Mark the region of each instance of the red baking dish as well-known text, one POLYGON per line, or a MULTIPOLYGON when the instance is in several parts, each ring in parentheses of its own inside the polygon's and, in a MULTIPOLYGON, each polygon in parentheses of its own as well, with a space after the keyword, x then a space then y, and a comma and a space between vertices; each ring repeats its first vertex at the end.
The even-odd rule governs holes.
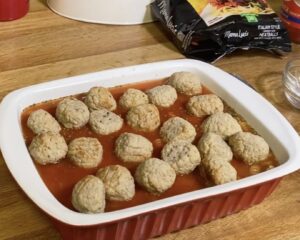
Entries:
POLYGON ((278 178, 264 183, 238 190, 210 197, 184 203, 185 204, 176 205, 154 211, 149 212, 117 221, 89 227, 76 227, 54 220, 53 223, 60 233, 63 239, 71 239, 75 240, 90 239, 104 240, 105 239, 126 240, 130 239, 135 240, 142 239, 146 239, 166 234, 209 222, 215 219, 227 216, 248 208, 261 202, 272 193, 282 178, 278 178))
POLYGON ((19 185, 33 202, 53 219, 54 224, 64 239, 117 239, 145 239, 190 227, 235 213, 259 203, 273 191, 282 177, 300 168, 300 140, 297 133, 286 119, 266 100, 259 94, 231 75, 209 64, 200 61, 184 59, 147 64, 103 71, 50 82, 32 86, 15 91, 5 97, 0 106, 0 145, 2 153, 8 168, 19 185), (189 71, 200 75, 203 85, 219 96, 248 122, 268 143, 280 165, 264 172, 229 183, 193 191, 140 205, 120 210, 105 213, 89 214, 78 213, 62 205, 51 193, 42 180, 29 154, 23 138, 21 124, 21 115, 24 109, 35 103, 86 92, 92 87, 96 86, 111 87, 119 85, 165 78, 178 71, 189 71))

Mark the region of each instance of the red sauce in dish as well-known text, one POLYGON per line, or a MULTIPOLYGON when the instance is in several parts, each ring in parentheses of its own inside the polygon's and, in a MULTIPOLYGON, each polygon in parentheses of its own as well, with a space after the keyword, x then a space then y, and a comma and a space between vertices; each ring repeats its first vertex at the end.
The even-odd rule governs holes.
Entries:
MULTIPOLYGON (((98 138, 104 148, 103 160, 97 168, 90 169, 86 169, 75 166, 69 162, 67 158, 62 160, 58 164, 42 165, 35 163, 37 169, 44 182, 52 194, 64 205, 69 208, 74 210, 71 201, 72 190, 75 184, 86 175, 96 173, 98 169, 110 165, 120 164, 126 167, 134 174, 137 164, 124 163, 115 156, 114 151, 114 142, 119 135, 124 132, 130 132, 139 134, 148 138, 153 144, 154 148, 153 157, 160 158, 160 152, 164 144, 160 138, 158 129, 152 132, 147 133, 135 130, 129 127, 124 120, 124 124, 121 130, 107 136, 103 136, 93 133, 88 125, 80 129, 75 130, 62 128, 61 134, 65 137, 68 144, 74 138, 86 136, 98 138)), ((149 193, 141 188, 136 183, 136 193, 133 199, 129 201, 106 201, 106 212, 118 210, 134 206, 164 198, 204 188, 212 184, 208 180, 200 175, 197 168, 193 173, 182 176, 177 176, 174 185, 164 193, 158 196, 149 193)), ((201 124, 204 118, 195 117, 188 114, 185 108, 185 105, 190 97, 178 94, 178 98, 173 106, 166 108, 159 108, 161 120, 161 123, 174 116, 180 116, 193 124, 197 132, 197 136, 194 143, 197 143, 201 135, 201 124)), ((24 110, 21 117, 23 133, 25 141, 28 147, 34 136, 33 132, 27 127, 27 120, 30 113, 38 109, 43 109, 55 116, 55 110, 58 103, 61 99, 57 99, 33 105, 24 110)), ((133 88, 144 90, 163 84, 164 80, 151 81, 115 87, 110 89, 111 92, 117 101, 126 89, 133 88)), ((234 157, 231 163, 236 169, 238 173, 238 178, 243 178, 251 175, 251 171, 250 167, 234 157)), ((273 154, 271 152, 269 158, 257 165, 260 171, 264 171, 270 166, 277 166, 278 164, 273 154)), ((126 111, 118 107, 115 112, 125 119, 126 111)), ((206 94, 210 93, 209 89, 204 88, 202 94, 206 94)), ((82 100, 86 94, 81 94, 75 97, 82 100)), ((244 128, 244 131, 250 131, 250 127, 244 128)))

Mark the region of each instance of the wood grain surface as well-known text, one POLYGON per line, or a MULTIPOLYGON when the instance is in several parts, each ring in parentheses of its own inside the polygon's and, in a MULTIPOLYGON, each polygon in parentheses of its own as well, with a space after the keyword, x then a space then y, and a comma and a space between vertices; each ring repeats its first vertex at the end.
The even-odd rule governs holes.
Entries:
MULTIPOLYGON (((167 38, 157 23, 132 26, 111 26, 83 23, 58 16, 45 7, 44 1, 32 0, 30 12, 22 19, 10 22, 0 22, 0 100, 9 92, 22 87, 55 79, 111 68, 164 60, 184 58, 167 38)), ((198 239, 218 239, 229 240, 233 239, 262 240, 300 239, 300 172, 299 171, 285 177, 273 194, 259 205, 239 213, 210 223, 157 238, 161 240, 198 239)), ((293 45, 293 52, 283 59, 269 53, 258 51, 239 51, 218 61, 215 65, 229 72, 237 74, 248 81, 260 93, 272 103, 290 122, 300 133, 300 111, 292 107, 284 97, 281 79, 284 66, 288 60, 300 54, 300 45, 293 45)), ((11 176, 1 155, 0 160, 0 239, 60 239, 59 235, 52 225, 48 217, 28 199, 11 176)), ((270 1, 276 10, 280 6, 280 0, 270 1)))

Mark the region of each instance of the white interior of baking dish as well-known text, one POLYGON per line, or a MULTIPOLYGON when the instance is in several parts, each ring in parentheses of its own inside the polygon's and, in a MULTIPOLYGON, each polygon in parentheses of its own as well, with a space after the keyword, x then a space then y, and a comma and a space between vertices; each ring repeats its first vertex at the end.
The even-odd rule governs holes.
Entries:
POLYGON ((300 141, 297 133, 284 117, 266 100, 259 94, 229 74, 209 64, 194 60, 174 60, 109 70, 54 81, 24 88, 13 92, 5 97, 0 107, 0 144, 3 156, 10 171, 15 179, 24 191, 40 208, 53 217, 67 224, 85 226, 108 222, 192 200, 214 195, 250 186, 283 176, 300 168, 300 141), (20 118, 23 109, 35 103, 88 91, 92 86, 100 86, 109 87, 123 84, 163 78, 168 76, 177 71, 190 71, 200 75, 203 84, 223 99, 249 122, 261 136, 265 138, 281 165, 268 171, 230 183, 199 190, 118 211, 98 214, 83 214, 75 212, 65 207, 51 194, 39 175, 27 150, 22 134, 20 118))

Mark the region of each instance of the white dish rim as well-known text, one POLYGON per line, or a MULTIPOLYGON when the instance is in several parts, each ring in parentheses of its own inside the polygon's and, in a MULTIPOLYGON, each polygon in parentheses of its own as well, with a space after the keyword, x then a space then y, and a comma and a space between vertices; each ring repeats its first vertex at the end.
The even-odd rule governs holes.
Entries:
POLYGON ((26 87, 12 92, 5 97, 0 106, 0 145, 3 156, 9 170, 22 189, 35 204, 50 216, 66 224, 76 226, 89 226, 107 223, 167 207, 244 188, 282 177, 300 168, 300 149, 296 147, 300 145, 300 139, 297 133, 286 119, 265 99, 259 94, 231 75, 209 64, 195 60, 183 59, 151 63, 108 70, 72 77, 26 87), (133 207, 112 212, 95 214, 86 214, 78 213, 67 208, 57 201, 44 184, 37 171, 26 148, 20 126, 20 114, 24 108, 32 103, 85 92, 92 86, 100 85, 107 86, 115 86, 132 82, 157 79, 165 77, 176 71, 191 71, 202 75, 205 85, 231 105, 231 100, 237 112, 243 115, 249 115, 247 120, 270 144, 277 158, 284 163, 277 167, 262 173, 233 182, 187 193, 133 207), (26 168, 26 174, 23 173, 26 168))

